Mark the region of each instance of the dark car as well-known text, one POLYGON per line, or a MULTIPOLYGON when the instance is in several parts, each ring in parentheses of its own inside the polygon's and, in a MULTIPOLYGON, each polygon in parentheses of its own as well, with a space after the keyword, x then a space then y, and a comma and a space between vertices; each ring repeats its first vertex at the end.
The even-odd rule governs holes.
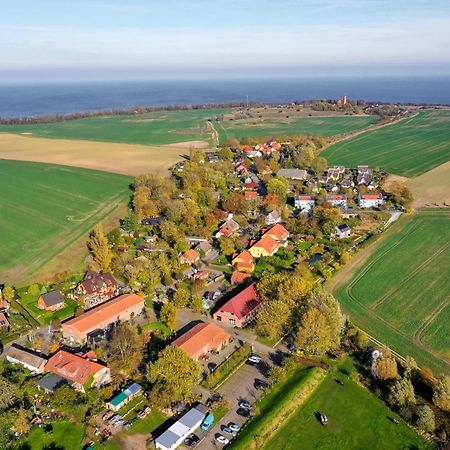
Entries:
POLYGON ((192 447, 196 445, 199 441, 200 440, 198 436, 194 434, 191 434, 184 440, 184 444, 189 447, 192 447))
POLYGON ((257 389, 268 389, 270 385, 266 381, 259 379, 255 379, 254 386, 257 389))
POLYGON ((240 408, 236 411, 237 415, 238 415, 245 418, 249 418, 251 414, 251 413, 248 409, 240 408))
POLYGON ((209 362, 207 366, 210 372, 213 373, 217 367, 217 364, 213 362, 209 362))
POLYGON ((290 352, 294 353, 296 350, 296 345, 293 343, 291 342, 287 344, 287 347, 290 352))

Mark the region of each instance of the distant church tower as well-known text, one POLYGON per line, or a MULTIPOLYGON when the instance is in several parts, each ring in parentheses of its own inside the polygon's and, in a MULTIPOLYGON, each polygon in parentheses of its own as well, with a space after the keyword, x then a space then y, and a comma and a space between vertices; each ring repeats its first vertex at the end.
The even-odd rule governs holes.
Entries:
POLYGON ((342 104, 345 105, 347 104, 347 97, 345 94, 343 97, 342 104))

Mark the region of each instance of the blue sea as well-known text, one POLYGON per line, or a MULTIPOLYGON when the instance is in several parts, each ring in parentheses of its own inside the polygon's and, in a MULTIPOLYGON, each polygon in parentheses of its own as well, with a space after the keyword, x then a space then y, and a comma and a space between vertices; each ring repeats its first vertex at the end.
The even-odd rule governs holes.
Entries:
POLYGON ((450 77, 397 77, 366 77, 304 78, 221 80, 191 80, 187 81, 171 80, 99 82, 17 84, 0 84, 0 117, 17 117, 104 110, 112 108, 129 108, 135 106, 158 106, 234 102, 245 102, 248 96, 249 102, 263 102, 275 104, 312 99, 336 99, 345 94, 348 98, 385 102, 450 104, 450 77))

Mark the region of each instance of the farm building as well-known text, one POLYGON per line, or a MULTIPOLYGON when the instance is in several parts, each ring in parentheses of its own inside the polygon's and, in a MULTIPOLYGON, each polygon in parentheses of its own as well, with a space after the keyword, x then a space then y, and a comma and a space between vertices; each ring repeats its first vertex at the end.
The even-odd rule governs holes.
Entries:
POLYGON ((37 304, 38 308, 43 310, 50 311, 55 311, 60 309, 64 307, 65 303, 64 301, 64 297, 60 291, 56 290, 57 291, 52 291, 41 295, 38 300, 37 304))
POLYGON ((65 338, 73 342, 83 342, 91 332, 97 331, 101 329, 105 330, 111 325, 119 321, 124 321, 129 320, 132 314, 137 314, 141 313, 144 307, 144 298, 134 294, 123 294, 88 311, 81 315, 71 319, 62 324, 62 331, 65 338))
POLYGON ((232 336, 214 323, 208 323, 202 322, 197 324, 192 328, 184 333, 175 340, 172 344, 182 349, 194 360, 199 360, 207 354, 213 351, 219 351, 229 343, 232 336))
POLYGON ((260 306, 262 301, 258 296, 254 284, 251 284, 229 300, 224 304, 213 314, 213 318, 218 321, 229 324, 234 326, 241 327, 253 319, 260 306))
POLYGON ((84 302, 85 309, 88 309, 104 302, 114 297, 117 293, 117 282, 111 274, 107 273, 98 273, 91 271, 87 271, 82 282, 79 283, 77 287, 77 292, 80 296, 80 300, 84 302))
POLYGON ((60 350, 49 359, 45 365, 45 370, 53 373, 71 382, 76 389, 84 392, 84 386, 89 387, 93 386, 98 387, 111 381, 111 376, 110 369, 106 366, 97 362, 95 355, 92 351, 84 354, 73 354, 63 350, 60 350))
POLYGON ((192 433, 199 428, 206 416, 208 411, 204 405, 200 404, 194 408, 193 408, 186 413, 168 429, 158 437, 155 440, 155 445, 157 449, 166 450, 174 450, 192 433))
POLYGON ((359 194, 358 201, 358 205, 362 208, 370 208, 377 207, 384 203, 383 197, 382 194, 359 194))
POLYGON ((113 411, 117 411, 141 393, 142 388, 139 384, 134 382, 127 388, 111 399, 106 405, 109 409, 113 411))
POLYGON ((9 348, 6 349, 4 353, 8 361, 15 364, 19 364, 34 373, 43 373, 46 359, 42 357, 36 353, 21 347, 13 343, 9 348))

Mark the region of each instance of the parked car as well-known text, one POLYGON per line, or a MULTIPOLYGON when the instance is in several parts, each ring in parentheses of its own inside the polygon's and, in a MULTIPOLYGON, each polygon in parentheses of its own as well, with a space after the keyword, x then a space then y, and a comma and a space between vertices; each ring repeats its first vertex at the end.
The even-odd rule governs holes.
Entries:
POLYGON ((223 427, 222 432, 230 435, 234 437, 235 437, 237 433, 228 427, 223 427))
POLYGON ((296 350, 297 349, 295 344, 292 342, 291 342, 287 344, 287 347, 290 352, 294 353, 296 350))
POLYGON ((254 386, 257 389, 266 389, 270 387, 269 383, 266 382, 266 381, 259 379, 255 379, 254 386))
POLYGON ((236 411, 237 415, 238 415, 245 418, 249 418, 251 414, 249 409, 240 408, 236 411))
POLYGON ((259 355, 255 354, 251 354, 248 359, 247 362, 253 364, 259 364, 262 360, 262 359, 259 355))
POLYGON ((131 424, 127 422, 125 422, 123 426, 125 430, 129 430, 131 428, 131 424))
POLYGON ((225 445, 227 445, 229 443, 229 439, 228 439, 222 435, 221 434, 217 434, 219 435, 216 435, 215 439, 219 442, 225 445))
POLYGON ((192 447, 197 444, 200 440, 198 436, 194 434, 191 434, 185 439, 184 444, 189 447, 192 447))
POLYGON ((250 410, 251 408, 251 404, 248 402, 244 400, 239 402, 239 407, 245 409, 250 410))
POLYGON ((214 421, 214 415, 210 413, 208 413, 208 414, 204 420, 201 425, 201 429, 205 431, 206 431, 210 428, 214 421))
POLYGON ((227 427, 236 432, 238 432, 239 431, 241 427, 237 424, 233 422, 231 422, 227 425, 229 426, 227 427))
POLYGON ((217 364, 213 362, 209 362, 207 366, 211 374, 212 373, 213 373, 217 367, 217 364))

